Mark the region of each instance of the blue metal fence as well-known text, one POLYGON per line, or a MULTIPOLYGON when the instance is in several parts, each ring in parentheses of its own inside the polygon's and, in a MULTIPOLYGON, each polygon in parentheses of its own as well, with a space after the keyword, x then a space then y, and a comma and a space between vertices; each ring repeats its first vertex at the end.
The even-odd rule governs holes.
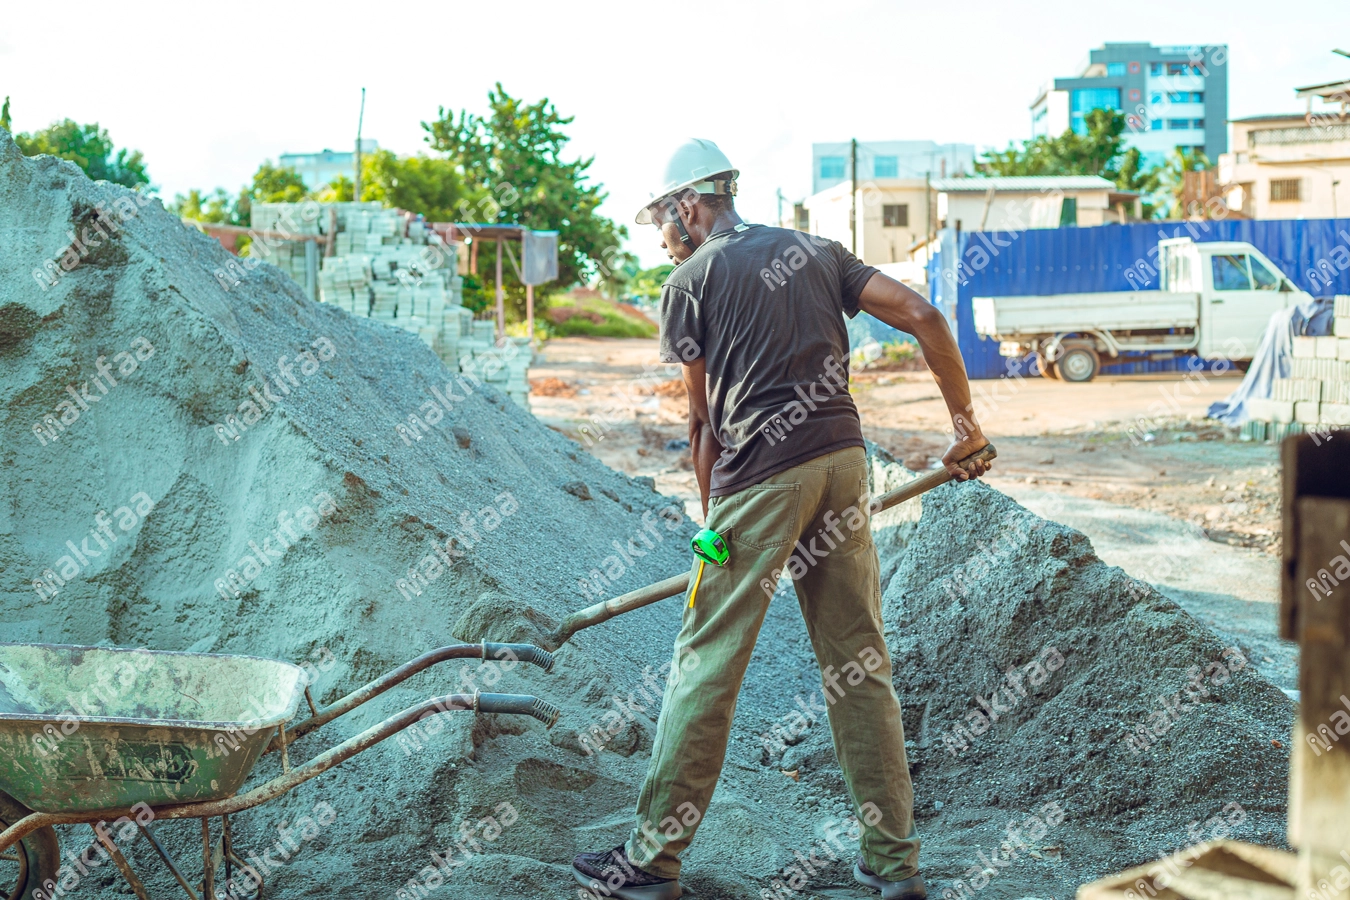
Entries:
MULTIPOLYGON (((1158 289, 1156 244, 1164 238, 1189 237, 1197 241, 1244 241, 1252 244, 1281 268, 1297 286, 1318 298, 1350 293, 1350 218, 1311 220, 1229 220, 1213 222, 1158 222, 1078 228, 1036 229, 1019 232, 943 232, 941 250, 929 264, 930 300, 945 311, 953 324, 971 378, 1007 377, 1006 361, 999 356, 997 342, 981 338, 974 331, 972 298, 976 296, 1006 296, 1158 289)), ((1174 370, 1179 362, 1141 360, 1103 367, 1108 374, 1174 370)))

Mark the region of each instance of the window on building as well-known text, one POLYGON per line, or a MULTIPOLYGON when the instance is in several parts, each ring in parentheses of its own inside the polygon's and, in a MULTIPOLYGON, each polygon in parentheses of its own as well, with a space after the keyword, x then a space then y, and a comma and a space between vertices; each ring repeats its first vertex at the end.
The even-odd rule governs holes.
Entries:
POLYGON ((908 227, 908 204, 883 204, 883 227, 908 227))
POLYGON ((1180 92, 1175 91, 1166 93, 1168 101, 1173 103, 1184 102, 1189 102, 1189 92, 1180 92))
POLYGON ((1212 257, 1212 270, 1214 291, 1251 290, 1251 285, 1247 267, 1247 257, 1244 253, 1234 255, 1216 255, 1212 257))
POLYGON ((1301 200, 1301 179, 1294 178, 1290 179, 1271 179, 1270 184, 1270 202, 1297 202, 1301 200))
POLYGON ((1158 131, 1163 129, 1163 124, 1164 124, 1162 119, 1151 119, 1150 122, 1150 130, 1158 131))
POLYGON ((846 157, 825 156, 820 158, 819 162, 820 170, 820 178, 825 179, 845 178, 846 166, 846 157))
POLYGON ((1061 206, 1060 227, 1073 227, 1077 225, 1077 197, 1064 197, 1061 206))
POLYGON ((1095 88, 1075 90, 1071 92, 1071 129, 1078 134, 1086 134, 1085 116, 1089 111, 1099 108, 1121 111, 1120 88, 1095 88))
POLYGON ((1123 62, 1111 62, 1107 64, 1107 77, 1122 76, 1126 75, 1126 64, 1123 62))
POLYGON ((1154 76, 1161 75, 1163 71, 1163 64, 1160 62, 1151 62, 1149 68, 1149 74, 1154 76))
POLYGON ((873 175, 877 178, 894 178, 898 176, 898 158, 895 156, 876 156, 873 162, 873 175))
POLYGON ((1204 102, 1204 91, 1195 91, 1190 93, 1190 102, 1204 102))
POLYGON ((1203 129, 1205 120, 1203 118, 1199 118, 1192 121, 1192 127, 1195 129, 1203 129))
POLYGON ((1170 130, 1186 130, 1190 128, 1191 120, 1187 119, 1167 119, 1167 128, 1170 130))
POLYGON ((1150 92, 1150 104, 1158 104, 1162 102, 1162 96, 1163 96, 1161 92, 1150 92))
POLYGON ((1186 74, 1189 68, 1188 64, 1179 62, 1170 62, 1166 64, 1168 75, 1177 75, 1186 74))

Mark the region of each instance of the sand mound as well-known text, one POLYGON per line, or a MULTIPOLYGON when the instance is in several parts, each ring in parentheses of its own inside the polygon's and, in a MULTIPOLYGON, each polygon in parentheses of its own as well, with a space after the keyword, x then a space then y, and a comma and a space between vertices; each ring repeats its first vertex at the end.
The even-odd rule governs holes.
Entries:
MULTIPOLYGON (((310 663, 322 673, 317 692, 324 703, 430 648, 466 639, 531 639, 586 602, 578 582, 598 568, 615 595, 685 569, 691 524, 649 487, 606 468, 491 388, 450 374, 415 335, 305 300, 291 279, 265 263, 242 277, 218 243, 186 228, 156 202, 84 177, 73 165, 51 158, 28 159, 0 132, 0 607, 0 639, 245 653, 310 663), (428 426, 419 438, 405 427, 414 412, 428 426)), ((578 739, 667 661, 680 610, 674 605, 639 612, 573 639, 550 677, 521 665, 494 686, 542 695, 566 709, 552 733, 530 720, 451 717, 439 733, 383 744, 282 799, 238 818, 240 847, 264 849, 277 840, 276 826, 329 802, 337 818, 268 879, 281 896, 387 897, 452 845, 466 821, 482 848, 453 873, 454 897, 533 896, 542 885, 565 891, 573 853, 613 844, 626 832, 657 709, 631 713, 601 752, 589 754, 578 739), (503 820, 502 803, 518 813, 495 841, 485 842, 485 816, 503 820)), ((424 697, 459 689, 474 669, 447 663, 300 741, 292 759, 306 758, 424 697)), ((809 834, 804 820, 746 825, 722 818, 739 835, 722 840, 710 821, 704 858, 733 853, 748 866, 726 876, 743 896, 754 896, 744 871, 771 869, 780 833, 809 834)), ((131 853, 146 874, 161 870, 140 842, 131 853)), ((100 889, 114 883, 106 866, 90 878, 100 889)), ((191 828, 167 826, 161 831, 171 843, 191 828)), ((278 762, 268 757, 256 774, 271 776, 278 762)), ((739 802, 733 775, 725 802, 739 802)))
MULTIPOLYGON (((987 485, 948 486, 924 495, 923 515, 883 596, 897 687, 903 702, 926 870, 942 888, 977 878, 1004 839, 1007 827, 1056 803, 1065 818, 1038 840, 1039 860, 1020 850, 1014 866, 996 878, 1006 891, 1062 889, 1223 830, 1268 843, 1283 842, 1292 705, 1241 648, 1227 648, 1212 632, 1154 589, 1099 561, 1083 534, 1038 517, 987 485)), ((774 761, 786 768, 812 768, 828 790, 841 788, 826 735, 814 727, 807 738, 774 761)))

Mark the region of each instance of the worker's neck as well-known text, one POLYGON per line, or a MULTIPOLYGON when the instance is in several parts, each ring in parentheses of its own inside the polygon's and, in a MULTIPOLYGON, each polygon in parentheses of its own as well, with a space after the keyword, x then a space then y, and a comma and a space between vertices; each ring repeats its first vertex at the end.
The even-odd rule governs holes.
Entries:
POLYGON ((720 212, 705 229, 703 234, 699 238, 700 246, 710 235, 732 230, 737 226, 743 224, 743 219, 733 210, 720 212))

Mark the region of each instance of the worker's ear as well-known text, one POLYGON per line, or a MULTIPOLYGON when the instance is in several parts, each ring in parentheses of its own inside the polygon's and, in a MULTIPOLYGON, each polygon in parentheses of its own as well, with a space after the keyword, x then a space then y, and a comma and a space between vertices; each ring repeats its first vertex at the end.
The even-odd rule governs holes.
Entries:
POLYGON ((686 226, 693 223, 698 213, 698 200, 700 195, 696 192, 692 191, 686 191, 677 201, 676 205, 680 215, 686 226))

